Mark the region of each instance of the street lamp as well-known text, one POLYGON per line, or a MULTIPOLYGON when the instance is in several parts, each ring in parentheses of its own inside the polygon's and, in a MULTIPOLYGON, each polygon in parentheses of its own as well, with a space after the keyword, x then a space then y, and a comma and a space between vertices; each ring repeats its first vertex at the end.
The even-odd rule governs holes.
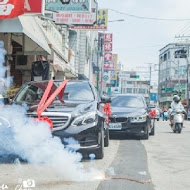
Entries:
POLYGON ((122 19, 119 19, 117 20, 112 20, 107 22, 122 22, 126 20, 122 19))

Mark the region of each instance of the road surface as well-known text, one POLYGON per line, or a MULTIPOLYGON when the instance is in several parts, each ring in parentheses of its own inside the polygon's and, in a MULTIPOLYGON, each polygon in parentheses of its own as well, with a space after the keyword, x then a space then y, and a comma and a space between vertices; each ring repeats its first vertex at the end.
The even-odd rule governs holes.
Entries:
MULTIPOLYGON (((8 189, 14 190, 18 190, 22 180, 30 179, 35 180, 35 188, 30 188, 36 190, 82 190, 127 190, 125 189, 134 190, 176 190, 180 189, 185 190, 190 190, 189 178, 190 174, 190 156, 189 152, 190 140, 190 122, 185 121, 185 127, 181 134, 174 134, 170 128, 168 122, 158 121, 160 122, 156 122, 156 136, 150 136, 149 140, 140 140, 133 137, 128 138, 121 136, 116 137, 110 141, 110 146, 105 149, 105 156, 103 160, 84 160, 82 163, 86 169, 95 168, 106 174, 106 179, 87 182, 82 181, 80 182, 73 182, 65 181, 46 166, 40 165, 35 166, 30 164, 0 164, 0 190, 1 190, 3 184, 8 186, 8 189)), ((24 189, 20 186, 20 190, 24 189)))

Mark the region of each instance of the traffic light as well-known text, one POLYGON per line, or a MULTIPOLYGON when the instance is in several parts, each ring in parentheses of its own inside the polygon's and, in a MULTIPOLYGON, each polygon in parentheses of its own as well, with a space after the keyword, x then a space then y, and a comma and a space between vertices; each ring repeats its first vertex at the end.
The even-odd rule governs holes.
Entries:
POLYGON ((139 79, 141 77, 138 75, 134 74, 130 74, 130 78, 134 78, 139 79))

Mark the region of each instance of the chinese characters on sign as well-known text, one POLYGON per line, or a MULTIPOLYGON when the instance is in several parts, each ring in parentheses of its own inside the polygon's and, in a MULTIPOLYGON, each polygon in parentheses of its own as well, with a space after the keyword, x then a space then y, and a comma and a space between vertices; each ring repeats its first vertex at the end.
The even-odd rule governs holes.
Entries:
POLYGON ((73 24, 77 25, 84 24, 91 25, 96 21, 96 17, 93 16, 93 14, 83 13, 60 13, 62 12, 54 14, 54 19, 56 23, 61 23, 70 24, 74 25, 73 24))
POLYGON ((112 53, 107 53, 107 51, 104 55, 104 61, 110 61, 114 58, 112 58, 112 53))
POLYGON ((96 23, 97 19, 97 2, 93 1, 92 0, 91 8, 89 12, 84 12, 86 11, 79 12, 75 11, 71 12, 63 11, 59 10, 58 13, 54 13, 53 16, 53 21, 54 19, 55 23, 60 24, 75 25, 79 26, 90 25, 94 25, 96 23))
POLYGON ((104 45, 104 50, 105 52, 110 51, 112 51, 112 43, 110 42, 105 42, 104 45))
POLYGON ((104 35, 104 41, 107 42, 112 42, 113 36, 113 34, 108 33, 104 35))
POLYGON ((114 66, 112 51, 113 46, 112 44, 113 38, 113 34, 109 33, 105 33, 107 34, 104 34, 104 71, 114 71, 115 67, 114 69, 114 66))
POLYGON ((84 26, 86 25, 71 26, 71 29, 80 30, 94 30, 103 31, 107 30, 108 26, 108 10, 106 9, 98 9, 97 22, 94 22, 96 23, 92 25, 88 25, 84 26))
POLYGON ((20 15, 24 14, 24 5, 25 1, 23 0, 0 0, 0 19, 5 19, 17 17, 20 15))

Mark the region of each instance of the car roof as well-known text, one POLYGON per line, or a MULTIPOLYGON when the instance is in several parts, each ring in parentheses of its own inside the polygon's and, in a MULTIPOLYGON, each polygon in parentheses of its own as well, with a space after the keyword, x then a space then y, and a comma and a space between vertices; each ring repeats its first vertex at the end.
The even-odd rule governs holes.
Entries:
MULTIPOLYGON (((26 83, 28 84, 36 84, 43 83, 47 83, 51 80, 45 80, 41 81, 32 81, 26 83)), ((83 80, 70 80, 67 82, 74 82, 85 83, 89 83, 89 81, 83 80)), ((65 80, 54 80, 54 82, 62 82, 65 80)))
POLYGON ((123 96, 130 96, 141 97, 145 97, 141 94, 116 94, 112 97, 123 96))

